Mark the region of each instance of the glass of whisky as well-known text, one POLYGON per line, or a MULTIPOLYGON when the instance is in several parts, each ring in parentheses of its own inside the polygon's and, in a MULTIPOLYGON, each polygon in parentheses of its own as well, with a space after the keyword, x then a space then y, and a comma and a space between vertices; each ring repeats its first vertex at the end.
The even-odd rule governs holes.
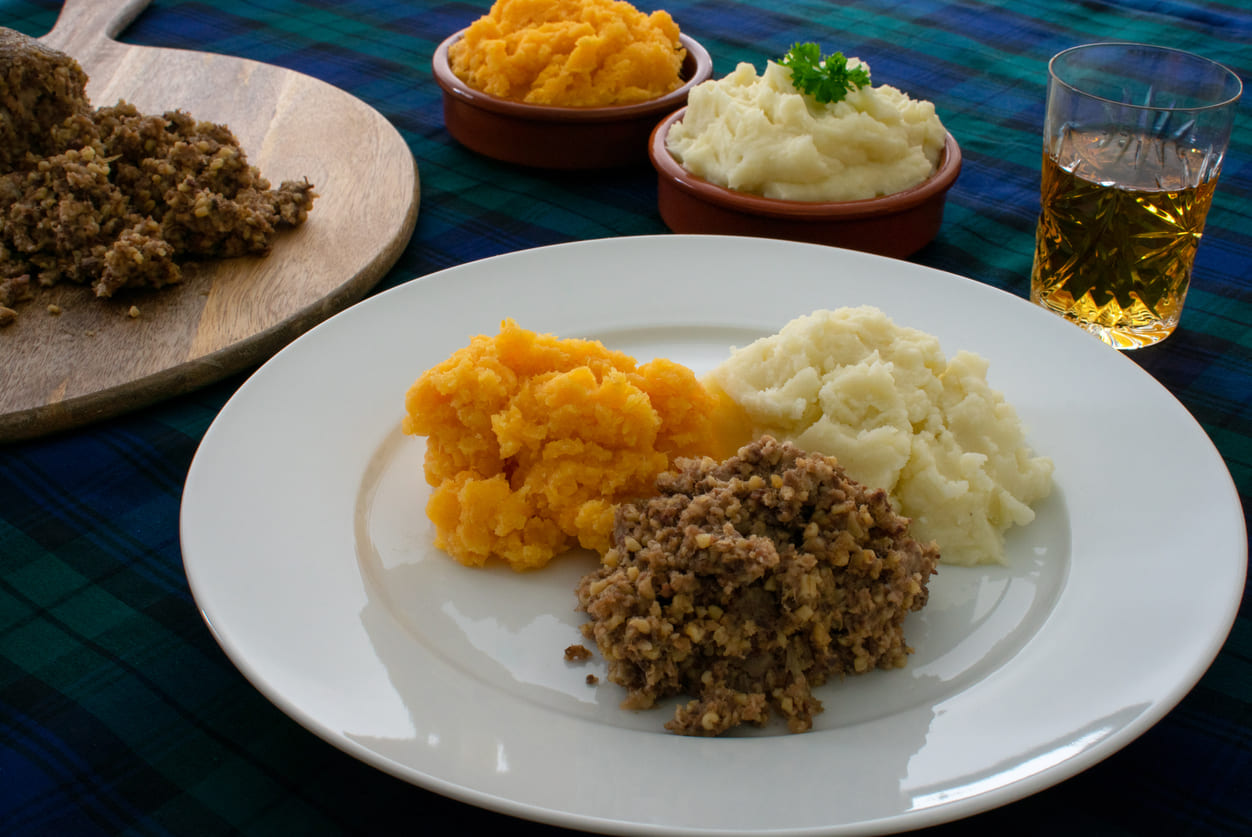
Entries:
POLYGON ((1171 334, 1179 322, 1197 250, 1229 140, 1236 103, 1242 93, 1242 81, 1224 65, 1187 52, 1143 44, 1110 42, 1078 46, 1058 53, 1050 61, 1044 129, 1041 183, 1041 206, 1031 280, 1031 299, 1122 350, 1155 344, 1171 334))

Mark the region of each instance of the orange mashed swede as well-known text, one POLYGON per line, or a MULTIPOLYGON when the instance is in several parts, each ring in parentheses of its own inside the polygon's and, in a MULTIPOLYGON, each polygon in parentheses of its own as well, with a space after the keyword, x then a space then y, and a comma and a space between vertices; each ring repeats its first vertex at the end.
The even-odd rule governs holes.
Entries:
POLYGON ((630 104, 657 98, 681 86, 680 72, 686 53, 679 40, 679 28, 665 10, 645 14, 624 0, 496 0, 487 14, 473 22, 449 50, 450 69, 465 83, 492 96, 534 104, 573 107, 595 107, 630 104))
POLYGON ((740 409, 728 397, 712 394, 687 367, 662 358, 638 366, 633 358, 594 341, 534 333, 506 318, 495 337, 481 335, 423 374, 406 392, 403 432, 427 437, 424 467, 426 480, 434 489, 425 509, 436 530, 435 544, 466 566, 482 566, 494 555, 518 571, 542 567, 558 554, 578 545, 603 553, 608 548, 616 501, 652 495, 656 476, 678 456, 727 457, 743 441, 748 429, 740 409))

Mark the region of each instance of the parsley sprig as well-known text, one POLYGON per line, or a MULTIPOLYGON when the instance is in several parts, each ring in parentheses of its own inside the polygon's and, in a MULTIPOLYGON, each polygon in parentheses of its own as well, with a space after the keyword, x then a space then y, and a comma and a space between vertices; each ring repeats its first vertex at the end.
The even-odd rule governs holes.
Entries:
POLYGON ((816 43, 795 43, 778 63, 790 69, 793 87, 812 96, 818 103, 835 103, 843 100, 851 89, 871 85, 869 70, 863 64, 849 69, 847 58, 840 52, 823 57, 820 48, 816 43))

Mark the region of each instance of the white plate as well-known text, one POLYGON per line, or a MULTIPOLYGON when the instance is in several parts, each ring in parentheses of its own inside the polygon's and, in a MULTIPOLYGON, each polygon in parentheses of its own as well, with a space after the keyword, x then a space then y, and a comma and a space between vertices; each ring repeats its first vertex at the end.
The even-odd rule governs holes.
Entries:
POLYGON ((1210 664, 1232 624, 1245 578, 1247 550, 1242 513, 1230 475, 1202 429, 1174 398, 1135 364, 1089 335, 1016 297, 970 280, 907 263, 831 248, 758 239, 661 236, 583 242, 514 253, 440 271, 374 297, 323 323, 278 354, 243 385, 210 428, 191 466, 183 496, 181 535, 186 572, 203 617, 230 658, 260 691, 309 730, 371 765, 421 786, 484 808, 568 827, 613 833, 864 834, 915 828, 969 815, 1031 794, 1085 769, 1135 738, 1175 705, 1210 664), (706 741, 664 733, 669 707, 636 714, 619 709, 620 688, 584 682, 601 664, 566 664, 562 650, 580 639, 573 586, 595 557, 573 554, 536 573, 465 569, 433 549, 421 472, 422 442, 398 433, 405 391, 422 372, 507 316, 536 331, 597 338, 642 360, 664 355, 704 372, 738 346, 816 308, 876 304, 897 321, 938 335, 947 353, 969 348, 991 360, 989 379, 1020 412, 1035 450, 1054 459, 1056 490, 1038 509, 1038 520, 1010 537, 1008 568, 943 568, 933 581, 929 606, 906 621, 906 638, 917 650, 908 667, 828 684, 818 692, 827 707, 808 734, 788 735, 779 727, 706 741))

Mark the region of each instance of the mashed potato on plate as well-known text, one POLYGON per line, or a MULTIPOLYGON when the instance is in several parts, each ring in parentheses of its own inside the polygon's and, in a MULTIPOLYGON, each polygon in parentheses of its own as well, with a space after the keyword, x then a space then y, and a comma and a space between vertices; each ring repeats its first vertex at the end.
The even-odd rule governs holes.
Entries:
POLYGON ((709 374, 706 383, 721 390, 744 409, 757 434, 769 434, 807 449, 836 457, 853 479, 888 492, 901 513, 912 518, 912 533, 919 541, 936 540, 943 563, 966 565, 1004 563, 1004 531, 1034 520, 1031 504, 1051 492, 1052 460, 1033 454, 1015 410, 986 380, 988 361, 964 350, 947 359, 934 336, 896 324, 877 308, 865 307, 818 311, 791 321, 778 333, 737 350, 709 374))
MULTIPOLYGON (((669 129, 667 149, 688 171, 710 182, 736 190, 781 199, 808 201, 842 201, 867 199, 903 191, 924 181, 936 171, 947 133, 931 102, 913 99, 891 85, 853 88, 841 102, 822 104, 796 90, 788 68, 770 61, 759 77, 751 64, 744 62, 722 79, 703 82, 691 89, 684 118, 669 129)), ((848 64, 867 66, 853 58, 848 64)))

